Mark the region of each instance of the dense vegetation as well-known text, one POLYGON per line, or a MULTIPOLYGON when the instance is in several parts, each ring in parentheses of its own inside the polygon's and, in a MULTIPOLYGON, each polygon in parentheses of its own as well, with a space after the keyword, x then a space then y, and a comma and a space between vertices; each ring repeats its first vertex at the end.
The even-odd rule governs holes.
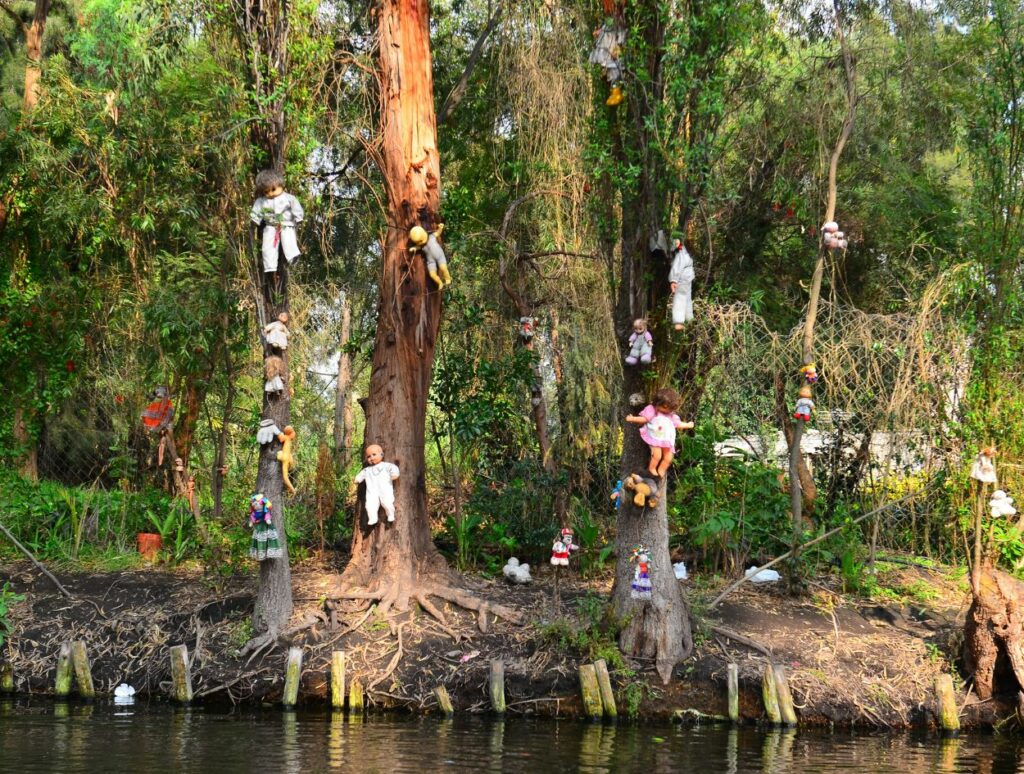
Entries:
MULTIPOLYGON (((650 111, 648 159, 624 144, 623 111, 604 106, 608 86, 588 61, 599 2, 432 2, 434 67, 444 179, 443 210, 454 284, 447 290, 428 421, 431 503, 438 542, 458 564, 496 571, 510 554, 545 562, 560 508, 566 508, 584 547, 582 569, 589 573, 607 560, 623 422, 617 405, 622 376, 613 318, 619 278, 616 233, 628 213, 630 185, 648 168, 665 170, 657 186, 670 216, 664 230, 690 240, 697 269, 695 322, 667 348, 669 369, 698 428, 684 440, 669 483, 672 539, 702 572, 728 571, 782 552, 790 543, 782 426, 792 412, 808 283, 818 251, 828 160, 846 108, 847 85, 830 5, 665 0, 664 92, 650 111), (525 308, 538 322, 532 348, 519 346, 518 323, 525 308), (546 406, 545 440, 533 422, 538 399, 546 406), (479 60, 470 54, 486 29, 479 60)), ((259 158, 248 129, 260 107, 248 88, 229 3, 206 0, 72 0, 50 6, 38 105, 24 106, 24 37, 35 3, 0 0, 0 349, 6 410, 0 414, 0 519, 42 559, 130 563, 135 532, 160 531, 170 560, 200 559, 221 570, 243 568, 245 506, 253 485, 263 376, 255 342, 256 254, 246 224, 259 158), (178 450, 197 483, 203 530, 173 491, 139 415, 157 384, 168 384, 175 398, 178 450)), ((855 64, 857 117, 838 171, 838 217, 850 247, 828 264, 817 330, 819 382, 812 467, 818 490, 804 527, 809 537, 910 492, 916 497, 802 555, 819 569, 834 563, 853 584, 877 545, 965 563, 975 507, 969 464, 981 446, 997 445, 1001 487, 1018 493, 1024 452, 1021 266, 1024 256, 1024 19, 1011 0, 945 0, 936 4, 845 2, 838 8, 855 64)), ((374 142, 373 22, 366 3, 293 3, 286 96, 288 188, 306 205, 302 258, 292 277, 292 417, 298 433, 299 487, 288 526, 294 552, 346 544, 352 521, 351 479, 360 459, 361 400, 368 386, 383 216, 374 142), (352 384, 338 387, 340 354, 351 364, 352 384)), ((1024 562, 1024 540, 1014 520, 983 525, 1006 567, 1024 562)), ((623 56, 639 83, 648 53, 632 33, 623 56)))

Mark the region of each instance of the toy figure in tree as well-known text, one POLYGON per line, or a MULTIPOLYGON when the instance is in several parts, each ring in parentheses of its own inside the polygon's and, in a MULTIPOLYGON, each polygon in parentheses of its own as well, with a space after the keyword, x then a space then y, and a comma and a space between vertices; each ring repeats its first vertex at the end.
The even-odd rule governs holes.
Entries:
POLYGON ((692 289, 692 284, 695 278, 694 264, 682 240, 676 239, 673 253, 673 259, 669 276, 671 291, 673 295, 671 317, 676 330, 681 330, 686 322, 693 320, 692 289))
POLYGON ((970 477, 982 483, 988 483, 995 484, 997 480, 996 470, 994 460, 997 454, 995 447, 988 446, 981 449, 971 468, 970 477))
POLYGON ((1007 495, 1004 490, 999 489, 993 492, 989 502, 990 512, 992 518, 1011 517, 1017 514, 1017 511, 1013 504, 1013 498, 1007 495))
POLYGON ((637 545, 633 550, 631 559, 636 565, 634 572, 634 578, 631 585, 631 598, 641 600, 652 600, 652 584, 650 578, 650 562, 648 549, 642 545, 637 545))
POLYGON ((174 416, 174 408, 170 398, 169 390, 166 386, 160 385, 154 389, 151 395, 152 400, 142 412, 142 423, 149 432, 161 432, 169 428, 174 416))
POLYGON ((632 333, 629 339, 630 349, 629 355, 625 358, 625 362, 630 365, 635 365, 639 362, 646 365, 651 363, 653 351, 653 338, 648 329, 648 324, 646 319, 639 318, 634 320, 632 333))
POLYGON ((812 399, 812 392, 810 386, 805 385, 800 388, 793 416, 796 419, 802 420, 805 422, 809 421, 814 408, 814 403, 812 399))
POLYGON ((438 239, 443 231, 445 224, 441 223, 435 231, 429 234, 422 226, 415 226, 410 229, 409 237, 414 246, 410 248, 410 253, 422 250, 427 260, 428 274, 440 290, 451 284, 452 279, 448 269, 446 257, 438 239))
POLYGON ((808 384, 815 384, 819 379, 815 363, 811 362, 802 366, 799 371, 804 377, 808 384))
POLYGON ((250 496, 249 525, 253 532, 250 545, 250 556, 262 562, 267 559, 284 557, 283 551, 278 534, 272 520, 272 505, 270 500, 261 493, 257 493, 250 496))
POLYGON ((614 503, 616 511, 620 510, 624 491, 624 485, 622 480, 617 480, 616 484, 610 496, 610 498, 614 503))
POLYGON ((567 528, 563 528, 553 543, 550 563, 555 566, 568 566, 571 552, 579 550, 580 546, 574 543, 574 534, 572 529, 567 528))
POLYGON ((399 478, 400 470, 395 464, 383 461, 383 451, 381 445, 371 444, 365 448, 365 458, 367 465, 356 476, 355 483, 365 483, 365 505, 368 518, 368 525, 372 526, 378 523, 378 513, 380 508, 384 509, 388 521, 393 522, 395 518, 395 499, 393 482, 399 478))
POLYGON ((267 343, 279 350, 286 350, 288 346, 289 331, 287 325, 290 319, 287 312, 281 312, 276 319, 268 324, 264 328, 264 333, 267 343))
POLYGON ((533 338, 535 334, 535 321, 534 317, 524 316, 519 318, 519 336, 524 344, 528 344, 533 338))
POLYGON ((822 225, 822 241, 824 246, 828 249, 838 249, 843 250, 847 249, 848 243, 843 232, 839 230, 838 224, 832 220, 822 225))
POLYGON ((589 57, 590 64, 596 64, 602 67, 604 71, 604 76, 611 88, 610 94, 606 100, 606 105, 614 107, 621 103, 624 97, 621 85, 622 69, 620 62, 621 48, 626 39, 626 31, 615 19, 608 17, 600 28, 595 31, 595 45, 589 57))
POLYGON ((633 504, 639 508, 656 508, 659 501, 658 493, 659 489, 658 482, 651 478, 647 478, 635 473, 626 477, 623 482, 625 489, 633 493, 633 504))
POLYGON ((265 392, 274 393, 283 391, 285 386, 282 378, 285 374, 285 369, 283 359, 277 356, 271 356, 266 358, 265 363, 265 392))
POLYGON ((290 480, 290 470, 294 465, 294 457, 292 453, 292 447, 296 437, 296 432, 289 424, 281 432, 277 437, 282 444, 282 449, 277 452, 276 457, 282 466, 282 477, 284 485, 290 494, 295 494, 296 490, 290 480))
POLYGON ((260 445, 264 445, 270 443, 281 434, 280 428, 276 425, 272 419, 263 419, 257 431, 257 440, 260 445))
POLYGON ((651 453, 648 470, 653 478, 660 478, 665 474, 674 456, 676 429, 690 429, 694 427, 693 422, 683 422, 675 412, 681 402, 679 394, 672 388, 663 388, 657 392, 653 401, 644 408, 639 415, 627 415, 626 422, 642 425, 639 433, 646 444, 650 447, 651 453))
POLYGON ((303 208, 294 196, 284 191, 284 178, 277 170, 265 169, 256 176, 256 198, 250 213, 250 220, 262 230, 261 254, 264 274, 270 274, 272 282, 276 288, 279 250, 283 250, 287 263, 292 264, 300 254, 296 236, 296 227, 304 218, 303 208))

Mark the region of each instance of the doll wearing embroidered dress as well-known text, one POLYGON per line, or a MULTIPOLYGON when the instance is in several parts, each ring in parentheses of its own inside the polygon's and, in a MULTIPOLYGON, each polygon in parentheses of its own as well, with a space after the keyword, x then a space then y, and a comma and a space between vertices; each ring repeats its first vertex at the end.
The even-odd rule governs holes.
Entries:
POLYGON ((671 291, 673 295, 671 317, 676 330, 681 330, 685 323, 693 320, 692 286, 695 276, 693 261, 682 240, 676 240, 669 277, 671 291))
POLYGON ((626 422, 642 425, 640 432, 641 437, 650 448, 651 454, 648 470, 653 477, 658 478, 663 477, 674 457, 676 429, 693 429, 694 422, 683 422, 675 412, 681 402, 679 394, 671 388, 664 388, 657 392, 651 404, 647 405, 639 415, 627 415, 626 422))
POLYGON ((395 503, 393 482, 399 478, 399 469, 395 464, 383 461, 383 448, 376 444, 366 446, 365 455, 367 465, 355 478, 355 483, 365 483, 365 505, 368 518, 368 525, 372 526, 378 523, 378 512, 380 508, 384 509, 388 522, 393 522, 395 517, 395 503))
POLYGON ((284 253, 286 260, 290 265, 301 254, 296 237, 296 227, 304 218, 304 210, 296 198, 284 190, 284 178, 278 171, 268 169, 260 172, 257 176, 255 185, 257 196, 250 213, 251 223, 262 227, 261 253, 264 273, 271 274, 275 282, 278 265, 279 246, 284 253))
POLYGON ((625 358, 625 362, 630 365, 635 365, 639 362, 645 364, 651 363, 653 350, 653 338, 648 329, 647 319, 635 319, 633 325, 633 332, 629 339, 630 350, 629 355, 625 358))
POLYGON ((634 578, 631 584, 631 598, 636 599, 652 599, 652 584, 650 578, 650 564, 648 551, 644 546, 639 545, 634 549, 631 561, 637 562, 634 571, 634 578))
POLYGON ((271 501, 262 493, 256 493, 250 497, 249 525, 253 532, 250 545, 250 556, 259 561, 276 558, 282 558, 284 553, 277 530, 273 525, 271 501))

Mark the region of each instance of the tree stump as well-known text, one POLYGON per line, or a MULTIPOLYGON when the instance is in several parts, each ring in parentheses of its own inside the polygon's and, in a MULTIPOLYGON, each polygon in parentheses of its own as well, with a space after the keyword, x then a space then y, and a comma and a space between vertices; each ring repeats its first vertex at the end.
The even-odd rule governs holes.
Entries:
POLYGON ((977 585, 965 627, 964 660, 969 672, 973 672, 975 691, 981 700, 989 699, 995 692, 1014 694, 1024 686, 1024 583, 986 564, 980 568, 977 585), (1000 686, 995 685, 997 663, 1006 658, 1016 680, 1015 686, 1008 673, 1004 678, 1000 670, 1000 686))

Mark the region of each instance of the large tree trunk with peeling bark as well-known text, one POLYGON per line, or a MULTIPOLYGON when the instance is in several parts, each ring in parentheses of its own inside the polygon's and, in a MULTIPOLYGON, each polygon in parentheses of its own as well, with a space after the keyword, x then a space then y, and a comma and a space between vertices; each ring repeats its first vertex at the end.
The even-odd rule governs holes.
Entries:
POLYGON ((975 690, 980 700, 987 700, 995 693, 1015 695, 1024 688, 1024 583, 987 565, 980 568, 972 604, 965 624, 964 659, 968 672, 973 673, 975 690))

